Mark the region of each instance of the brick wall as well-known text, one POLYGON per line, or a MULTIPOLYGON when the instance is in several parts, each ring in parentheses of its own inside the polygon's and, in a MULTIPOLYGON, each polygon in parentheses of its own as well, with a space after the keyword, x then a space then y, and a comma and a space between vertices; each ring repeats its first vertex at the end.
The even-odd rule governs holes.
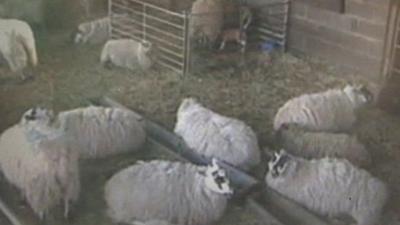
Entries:
POLYGON ((336 10, 329 10, 329 8, 322 8, 310 3, 310 0, 292 0, 291 9, 288 48, 292 51, 303 53, 325 59, 329 62, 343 66, 345 68, 353 70, 372 79, 376 80, 379 76, 381 62, 388 10, 390 0, 344 0, 344 12, 342 13, 336 10))

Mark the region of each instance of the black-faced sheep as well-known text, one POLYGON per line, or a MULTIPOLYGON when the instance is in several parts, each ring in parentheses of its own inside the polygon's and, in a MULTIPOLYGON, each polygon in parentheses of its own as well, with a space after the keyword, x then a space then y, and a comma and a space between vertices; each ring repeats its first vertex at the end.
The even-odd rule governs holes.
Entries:
POLYGON ((343 133, 334 133, 322 132, 308 131, 297 124, 282 124, 277 133, 277 136, 282 147, 283 148, 292 154, 309 159, 316 158, 332 157, 339 158, 344 158, 356 165, 362 167, 368 166, 371 162, 371 156, 363 144, 354 136, 343 133))
POLYGON ((218 114, 204 107, 193 98, 188 98, 183 100, 178 110, 177 116, 177 120, 174 131, 184 139, 188 146, 201 155, 208 157, 216 157, 242 169, 247 170, 256 165, 260 162, 260 152, 256 135, 251 128, 241 121, 218 114))
POLYGON ((138 150, 144 144, 146 137, 142 121, 138 120, 137 116, 128 110, 117 108, 112 108, 89 106, 68 111, 60 112, 54 122, 54 126, 60 127, 71 139, 79 149, 82 158, 92 158, 103 157, 115 154, 138 150))
POLYGON ((274 190, 313 211, 321 215, 332 217, 343 215, 347 215, 351 216, 356 220, 358 225, 378 225, 383 208, 388 198, 388 191, 385 184, 365 171, 354 166, 348 161, 344 159, 327 158, 315 160, 308 160, 288 154, 284 150, 279 153, 275 153, 274 157, 268 164, 269 170, 265 178, 266 184, 274 190))
POLYGON ((79 24, 76 30, 72 35, 73 40, 75 44, 95 44, 104 43, 109 39, 110 35, 110 18, 108 17, 103 17, 105 18, 101 18, 94 20, 90 21, 79 24))
POLYGON ((46 214, 61 201, 64 201, 65 210, 63 215, 68 215, 70 201, 76 201, 78 197, 80 189, 78 162, 78 155, 73 146, 68 145, 62 131, 49 126, 51 117, 46 110, 35 108, 27 111, 23 116, 20 122, 3 132, 0 138, 0 169, 8 181, 20 190, 35 213, 41 218, 46 214))
POLYGON ((285 103, 278 111, 274 120, 274 129, 278 130, 282 124, 296 123, 307 129, 315 131, 324 131, 337 132, 348 131, 355 124, 357 117, 357 110, 361 107, 372 101, 372 95, 364 86, 354 86, 348 85, 342 89, 333 89, 323 92, 303 95, 294 98, 285 103))
POLYGON ((25 75, 22 70, 30 64, 33 68, 38 64, 38 60, 35 43, 35 39, 32 31, 30 26, 26 22, 14 19, 0 19, 0 53, 7 63, 9 67, 12 72, 20 72, 23 79, 25 75))
POLYGON ((113 64, 117 66, 127 68, 131 70, 135 70, 139 69, 146 70, 150 68, 154 62, 152 55, 153 45, 149 42, 140 42, 130 39, 120 39, 116 40, 110 40, 105 44, 101 53, 100 61, 103 65, 107 65, 109 63, 113 64))
POLYGON ((138 163, 123 170, 114 175, 106 184, 105 189, 105 199, 108 206, 108 214, 116 223, 131 223, 136 220, 141 221, 146 221, 156 219, 179 225, 200 225, 211 224, 217 221, 223 214, 227 205, 228 195, 232 194, 232 190, 228 179, 224 171, 217 164, 215 159, 211 165, 206 167, 185 163, 154 160, 154 161, 138 163))

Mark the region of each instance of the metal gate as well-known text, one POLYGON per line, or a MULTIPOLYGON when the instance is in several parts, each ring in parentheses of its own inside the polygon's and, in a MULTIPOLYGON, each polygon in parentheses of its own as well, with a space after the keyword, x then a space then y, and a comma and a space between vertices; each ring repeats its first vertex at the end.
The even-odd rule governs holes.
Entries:
POLYGON ((125 38, 131 38, 140 41, 145 40, 155 44, 159 52, 157 60, 158 64, 181 74, 185 74, 189 71, 188 62, 190 52, 189 49, 188 26, 189 16, 185 13, 178 13, 147 3, 137 0, 109 0, 110 33, 112 39, 125 38))

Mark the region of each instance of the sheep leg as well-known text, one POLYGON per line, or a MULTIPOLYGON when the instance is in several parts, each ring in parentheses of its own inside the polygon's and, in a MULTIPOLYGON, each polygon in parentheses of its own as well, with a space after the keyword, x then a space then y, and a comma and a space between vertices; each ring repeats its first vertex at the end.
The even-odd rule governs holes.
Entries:
POLYGON ((69 201, 70 200, 66 199, 64 201, 64 218, 67 219, 69 214, 69 201))
POLYGON ((226 42, 224 39, 221 43, 220 48, 219 46, 219 51, 223 50, 225 46, 226 42))

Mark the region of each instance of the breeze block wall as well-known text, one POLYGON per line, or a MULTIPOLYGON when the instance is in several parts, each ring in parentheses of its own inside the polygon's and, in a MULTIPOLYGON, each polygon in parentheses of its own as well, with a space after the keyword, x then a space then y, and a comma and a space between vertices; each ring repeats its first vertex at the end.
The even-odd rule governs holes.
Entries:
POLYGON ((384 46, 384 42, 388 12, 390 0, 296 0, 292 0, 291 5, 289 35, 288 47, 290 51, 318 57, 324 59, 333 64, 339 65, 343 67, 364 75, 373 80, 379 79, 380 68, 384 46))

